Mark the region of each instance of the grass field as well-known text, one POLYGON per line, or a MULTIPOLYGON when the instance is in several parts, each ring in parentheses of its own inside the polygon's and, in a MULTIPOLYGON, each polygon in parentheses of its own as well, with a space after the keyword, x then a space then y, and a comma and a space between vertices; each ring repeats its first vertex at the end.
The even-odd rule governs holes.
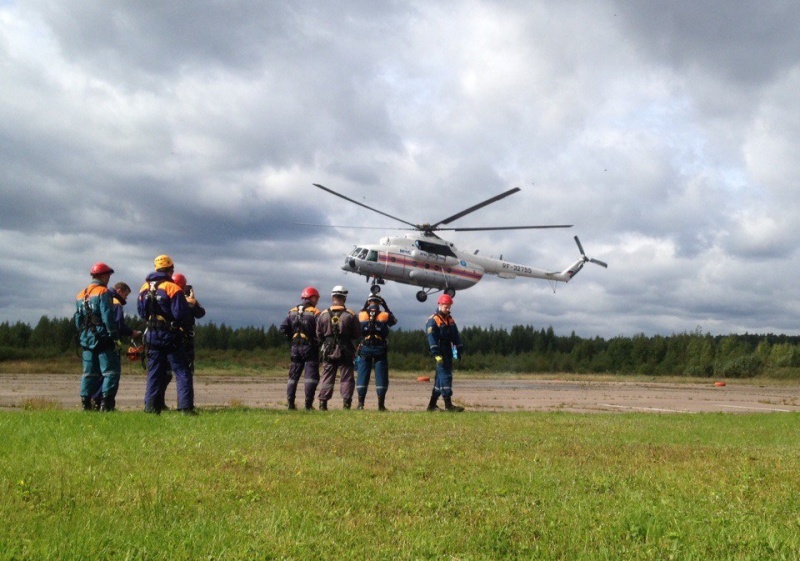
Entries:
POLYGON ((308 412, 226 409, 192 418, 170 413, 158 417, 136 412, 105 414, 52 410, 0 413, 0 559, 582 559, 799 559, 800 551, 800 416, 793 414, 747 415, 706 414, 680 415, 525 413, 446 413, 308 412))

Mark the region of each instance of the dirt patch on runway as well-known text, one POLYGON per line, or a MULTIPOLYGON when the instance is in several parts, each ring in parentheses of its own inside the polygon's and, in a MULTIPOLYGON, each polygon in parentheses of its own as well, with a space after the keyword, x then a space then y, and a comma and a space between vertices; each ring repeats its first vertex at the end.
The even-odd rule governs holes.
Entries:
MULTIPOLYGON (((657 413, 694 412, 800 412, 800 385, 731 381, 724 386, 716 386, 713 380, 681 383, 500 378, 485 379, 459 378, 457 374, 454 383, 454 401, 472 411, 652 412, 657 413)), ((258 408, 281 409, 286 407, 285 380, 273 377, 245 376, 214 376, 202 375, 195 378, 196 405, 200 408, 242 406, 258 408)), ((66 409, 78 409, 80 376, 65 374, 0 374, 0 409, 20 409, 29 404, 36 406, 50 405, 66 409)), ((401 373, 392 377, 386 403, 388 408, 395 411, 421 411, 426 407, 431 390, 432 382, 418 382, 415 375, 401 373)), ((119 410, 137 410, 142 408, 145 383, 144 375, 123 375, 117 402, 119 410)), ((372 386, 365 403, 368 410, 376 410, 377 400, 372 386)), ((330 409, 341 409, 342 405, 337 382, 334 397, 329 404, 330 409)), ((168 405, 175 407, 175 388, 172 384, 168 393, 168 405)), ((297 401, 302 402, 302 380, 297 401)))

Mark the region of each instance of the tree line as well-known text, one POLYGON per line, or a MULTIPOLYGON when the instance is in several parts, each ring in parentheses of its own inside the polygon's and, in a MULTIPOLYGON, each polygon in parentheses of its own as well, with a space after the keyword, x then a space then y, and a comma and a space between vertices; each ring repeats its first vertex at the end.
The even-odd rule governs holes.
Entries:
MULTIPOLYGON (((557 335, 552 327, 537 329, 530 325, 515 325, 509 329, 490 327, 464 327, 461 332, 466 357, 459 366, 462 370, 522 373, 600 373, 740 378, 766 375, 800 379, 800 337, 774 334, 749 334, 711 335, 700 330, 670 335, 582 338, 573 333, 568 336, 557 335)), ((44 315, 34 327, 22 322, 0 322, 0 360, 48 358, 78 351, 76 329, 71 318, 52 319, 44 315)), ((213 322, 196 325, 195 330, 196 347, 206 352, 223 351, 260 352, 288 349, 287 341, 276 326, 235 328, 213 322)), ((392 368, 413 370, 430 368, 430 360, 424 331, 396 329, 389 338, 392 368)), ((130 316, 127 323, 140 331, 144 328, 142 319, 130 316)))

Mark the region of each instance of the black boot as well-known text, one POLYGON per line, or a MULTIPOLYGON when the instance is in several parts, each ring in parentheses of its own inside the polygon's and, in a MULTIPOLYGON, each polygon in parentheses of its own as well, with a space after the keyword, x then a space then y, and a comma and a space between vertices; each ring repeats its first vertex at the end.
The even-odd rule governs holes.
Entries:
POLYGON ((94 409, 91 397, 85 396, 81 396, 81 401, 82 409, 85 411, 91 411, 94 409))
POLYGON ((288 410, 296 410, 295 399, 293 398, 288 400, 288 410))
POLYGON ((358 399, 357 410, 363 410, 364 408, 365 400, 365 396, 358 396, 358 399))
POLYGON ((115 410, 115 397, 104 396, 101 401, 99 411, 104 412, 111 412, 115 410))
POLYGON ((343 399, 343 409, 347 410, 351 409, 352 399, 352 398, 348 399, 343 399))
POLYGON ((385 396, 378 396, 378 410, 381 411, 388 411, 388 410, 385 406, 385 396))
POLYGON ((463 412, 465 408, 455 405, 453 405, 450 397, 446 397, 448 398, 444 398, 445 407, 445 411, 452 412, 463 412))
POLYGON ((327 402, 325 401, 320 400, 319 403, 319 410, 322 411, 326 411, 328 410, 327 406, 327 402))
POLYGON ((306 399, 305 402, 305 410, 309 411, 314 410, 313 405, 313 398, 311 399, 306 399))
POLYGON ((145 403, 145 407, 144 411, 147 413, 151 413, 159 415, 161 411, 161 408, 156 400, 150 400, 145 403))
POLYGON ((440 395, 434 391, 433 391, 426 411, 432 412, 441 411, 437 404, 438 399, 440 395))
POLYGON ((99 398, 92 399, 92 406, 93 410, 100 411, 102 410, 102 397, 97 397, 99 398))

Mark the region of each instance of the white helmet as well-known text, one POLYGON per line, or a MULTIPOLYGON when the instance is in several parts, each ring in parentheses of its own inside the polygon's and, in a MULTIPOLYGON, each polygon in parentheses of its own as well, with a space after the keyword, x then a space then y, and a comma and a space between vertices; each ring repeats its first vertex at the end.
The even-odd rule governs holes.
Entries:
POLYGON ((346 298, 348 294, 348 291, 341 285, 337 285, 332 288, 331 296, 340 296, 346 298))

